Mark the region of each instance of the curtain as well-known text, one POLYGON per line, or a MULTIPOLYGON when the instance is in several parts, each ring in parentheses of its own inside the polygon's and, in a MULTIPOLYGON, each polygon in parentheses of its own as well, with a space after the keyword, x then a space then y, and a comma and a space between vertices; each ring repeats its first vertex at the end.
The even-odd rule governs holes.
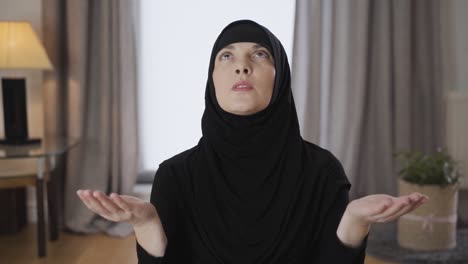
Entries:
POLYGON ((137 67, 136 36, 137 29, 136 18, 137 3, 133 1, 117 0, 84 1, 80 0, 43 0, 43 21, 45 46, 55 67, 55 71, 45 75, 45 83, 44 96, 46 137, 69 137, 79 139, 79 144, 67 154, 62 170, 63 178, 64 204, 63 225, 69 230, 77 232, 91 233, 103 231, 113 235, 123 236, 129 234, 132 230, 128 224, 115 224, 98 217, 85 207, 76 195, 77 189, 95 189, 108 193, 130 194, 138 173, 137 67))
POLYGON ((355 0, 351 1, 333 0, 297 0, 296 5, 293 62, 293 91, 296 99, 302 134, 305 139, 328 149, 340 159, 352 184, 350 196, 356 198, 375 193, 397 194, 397 172, 398 164, 394 154, 400 151, 417 150, 433 153, 438 147, 444 147, 444 89, 442 81, 443 69, 441 65, 441 29, 440 9, 444 1, 430 0, 355 0))

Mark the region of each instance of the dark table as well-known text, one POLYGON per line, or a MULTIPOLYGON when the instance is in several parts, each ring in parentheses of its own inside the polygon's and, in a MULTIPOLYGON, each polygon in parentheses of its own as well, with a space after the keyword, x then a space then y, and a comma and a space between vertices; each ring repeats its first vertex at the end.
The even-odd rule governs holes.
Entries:
MULTIPOLYGON (((46 256, 45 224, 44 209, 44 188, 47 192, 50 239, 57 240, 59 235, 59 227, 58 218, 61 213, 59 204, 63 199, 62 188, 58 188, 60 184, 60 176, 50 172, 56 167, 56 161, 59 156, 65 154, 79 144, 79 140, 71 138, 48 138, 39 144, 23 145, 0 145, 0 159, 28 159, 32 158, 37 159, 36 188, 37 216, 37 225, 38 253, 40 257, 46 256)), ((2 179, 18 177, 13 172, 11 176, 2 176, 2 179)))

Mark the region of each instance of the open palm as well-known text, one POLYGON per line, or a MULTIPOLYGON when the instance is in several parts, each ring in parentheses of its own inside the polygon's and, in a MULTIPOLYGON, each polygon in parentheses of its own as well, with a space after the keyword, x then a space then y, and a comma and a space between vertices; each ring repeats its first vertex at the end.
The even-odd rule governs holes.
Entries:
POLYGON ((422 194, 416 192, 411 194, 398 197, 394 197, 389 195, 381 194, 370 195, 354 200, 348 204, 348 212, 354 217, 361 220, 360 223, 368 224, 390 222, 407 213, 417 208, 426 202, 429 198, 422 194))
POLYGON ((126 221, 135 226, 139 225, 155 218, 159 218, 156 208, 150 203, 136 197, 125 195, 121 195, 113 193, 109 196, 100 191, 82 190, 78 190, 77 193, 82 201, 90 210, 111 221, 119 222, 126 221))

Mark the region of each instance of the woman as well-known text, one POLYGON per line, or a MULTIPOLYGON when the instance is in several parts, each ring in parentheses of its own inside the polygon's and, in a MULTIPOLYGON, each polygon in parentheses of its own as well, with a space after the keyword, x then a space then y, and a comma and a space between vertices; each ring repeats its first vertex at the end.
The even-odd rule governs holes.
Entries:
POLYGON ((196 146, 161 163, 155 176, 150 203, 128 196, 112 194, 108 197, 100 191, 79 190, 78 195, 91 210, 112 221, 129 221, 135 230, 139 263, 364 263, 366 240, 371 224, 391 221, 423 204, 428 198, 418 193, 395 198, 387 195, 371 195, 348 203, 348 192, 351 186, 340 163, 330 152, 302 139, 300 133, 291 87, 290 70, 285 51, 280 42, 269 30, 252 21, 242 20, 231 23, 223 30, 215 43, 212 51, 205 95, 205 109, 202 119, 202 137, 196 146))

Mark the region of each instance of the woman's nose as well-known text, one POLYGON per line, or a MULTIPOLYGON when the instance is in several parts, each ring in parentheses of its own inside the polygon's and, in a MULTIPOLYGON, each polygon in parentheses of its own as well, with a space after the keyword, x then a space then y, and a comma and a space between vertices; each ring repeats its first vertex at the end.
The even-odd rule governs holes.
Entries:
POLYGON ((251 70, 247 67, 245 67, 241 70, 242 69, 236 69, 236 71, 235 71, 237 74, 241 74, 241 72, 245 74, 250 74, 251 70))
POLYGON ((236 68, 235 73, 241 75, 239 74, 243 74, 248 75, 252 73, 252 71, 251 66, 249 62, 245 60, 241 60, 243 61, 239 61, 237 65, 235 66, 236 68))

